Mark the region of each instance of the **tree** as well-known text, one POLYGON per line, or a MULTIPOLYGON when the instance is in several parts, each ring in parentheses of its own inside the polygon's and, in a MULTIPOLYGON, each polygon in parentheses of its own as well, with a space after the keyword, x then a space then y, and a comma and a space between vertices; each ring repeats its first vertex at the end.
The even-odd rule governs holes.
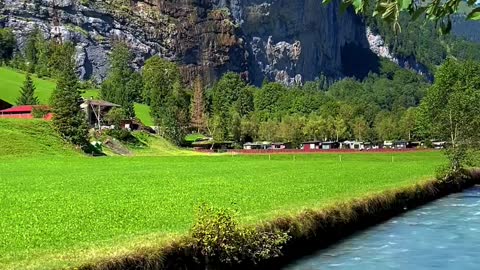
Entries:
POLYGON ((340 116, 338 116, 334 118, 333 124, 335 135, 336 141, 338 142, 340 138, 341 138, 346 135, 346 133, 348 129, 348 127, 345 120, 340 116))
POLYGON ((416 108, 412 107, 407 110, 404 113, 401 118, 399 123, 402 134, 403 139, 407 139, 410 141, 415 136, 415 132, 417 124, 416 117, 416 108))
POLYGON ((278 112, 279 104, 282 94, 286 93, 286 88, 282 85, 278 83, 268 83, 263 85, 261 89, 255 93, 254 102, 255 100, 255 111, 262 111, 269 114, 273 114, 278 112))
POLYGON ((63 60, 68 57, 75 53, 75 46, 71 43, 58 43, 52 39, 48 45, 49 50, 48 67, 50 76, 57 78, 62 74, 63 70, 64 64, 63 60))
POLYGON ((22 87, 21 88, 20 96, 17 101, 17 105, 36 105, 40 104, 38 99, 35 95, 35 89, 36 89, 32 79, 30 73, 27 73, 26 78, 22 87))
POLYGON ((377 116, 375 120, 375 130, 377 133, 379 139, 384 141, 385 140, 391 140, 396 139, 396 122, 392 115, 389 113, 382 112, 377 115, 377 116))
POLYGON ((466 62, 460 62, 449 59, 441 66, 435 75, 435 82, 429 90, 420 107, 420 117, 423 118, 424 128, 427 129, 433 138, 448 141, 446 154, 450 161, 450 169, 454 172, 459 172, 468 160, 467 152, 478 149, 480 140, 480 103, 480 63, 468 61, 466 62))
POLYGON ((256 88, 251 86, 247 86, 242 88, 241 88, 235 105, 236 109, 236 110, 240 116, 244 117, 254 111, 254 99, 253 97, 256 90, 256 88))
POLYGON ((33 73, 37 71, 37 65, 42 64, 38 68, 43 71, 47 67, 44 67, 46 56, 45 56, 47 48, 44 46, 45 40, 39 28, 37 26, 29 33, 26 41, 24 50, 25 58, 27 62, 27 67, 29 72, 33 73), (41 59, 43 61, 38 61, 41 59))
MULTIPOLYGON (((439 1, 433 0, 418 2, 411 0, 401 0, 397 1, 385 0, 375 0, 371 1, 367 0, 342 0, 341 5, 341 10, 345 11, 348 7, 353 6, 353 8, 357 14, 361 13, 375 17, 376 16, 392 24, 394 31, 401 31, 401 27, 399 21, 401 12, 406 12, 410 14, 412 18, 410 19, 414 20, 421 16, 425 16, 425 19, 432 20, 439 24, 442 31, 442 33, 447 33, 451 30, 452 24, 451 19, 451 15, 459 12, 459 6, 463 1, 453 0, 439 1)), ((466 19, 475 20, 480 20, 480 9, 477 5, 477 0, 470 0, 466 1, 469 11, 466 19)), ((323 3, 327 4, 331 2, 331 0, 323 0, 323 3)))
POLYGON ((130 64, 133 59, 133 55, 126 44, 118 41, 114 46, 110 58, 110 62, 111 68, 107 77, 100 90, 100 95, 102 99, 121 105, 125 114, 125 117, 132 118, 135 116, 134 106, 134 102, 137 98, 136 94, 139 90, 133 88, 136 87, 138 78, 134 76, 134 71, 130 64))
POLYGON ((61 135, 64 139, 81 148, 86 151, 89 145, 88 136, 88 129, 85 115, 80 106, 82 102, 81 92, 78 86, 78 80, 75 71, 75 66, 72 54, 69 57, 65 57, 63 71, 58 80, 56 88, 52 94, 52 107, 54 115, 53 120, 53 124, 55 128, 61 135))
POLYGON ((180 82, 176 82, 173 86, 172 92, 164 101, 161 106, 156 106, 155 98, 152 102, 151 112, 155 122, 159 127, 160 135, 165 138, 178 145, 182 143, 186 134, 186 130, 190 121, 188 110, 188 105, 189 101, 186 97, 185 91, 181 86, 180 82))
POLYGON ((156 103, 155 106, 160 105, 172 92, 174 83, 181 81, 180 71, 175 64, 163 59, 158 56, 154 56, 147 60, 143 68, 142 75, 144 87, 143 92, 143 99, 146 104, 152 105, 152 103, 156 103))
POLYGON ((305 125, 303 129, 304 136, 308 139, 317 141, 321 139, 323 139, 322 128, 325 124, 325 120, 319 116, 317 115, 310 115, 307 120, 305 125))
MULTIPOLYGON (((213 86, 212 91, 212 110, 213 114, 222 113, 228 115, 232 106, 236 103, 239 98, 240 93, 242 93, 242 89, 246 87, 246 83, 241 79, 240 75, 232 72, 228 72, 213 86)), ((241 105, 239 106, 236 107, 242 107, 241 105)))
POLYGON ((0 29, 0 63, 8 61, 12 59, 16 44, 15 36, 11 30, 11 29, 6 28, 4 29, 0 29))
POLYGON ((191 114, 191 123, 192 127, 196 129, 198 133, 202 132, 205 128, 205 120, 206 116, 205 109, 205 101, 204 94, 202 78, 199 76, 194 80, 193 92, 193 96, 191 114))
POLYGON ((189 107, 190 101, 181 83, 179 70, 177 66, 157 56, 155 56, 146 61, 142 74, 144 86, 144 99, 150 103, 151 115, 159 129, 160 134, 174 143, 179 144, 183 141, 185 133, 190 121, 189 107))
POLYGON ((352 126, 353 133, 355 137, 355 139, 359 141, 363 141, 367 136, 369 127, 365 119, 361 116, 354 118, 354 120, 352 126))

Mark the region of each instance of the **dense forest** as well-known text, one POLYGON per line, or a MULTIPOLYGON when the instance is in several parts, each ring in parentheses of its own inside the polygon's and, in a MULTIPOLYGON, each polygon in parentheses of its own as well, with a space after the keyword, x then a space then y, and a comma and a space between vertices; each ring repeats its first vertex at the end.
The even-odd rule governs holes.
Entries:
MULTIPOLYGON (((261 87, 252 86, 236 73, 227 73, 213 85, 205 85, 199 76, 193 83, 184 81, 176 64, 155 56, 147 60, 141 71, 135 71, 132 67, 133 55, 125 44, 118 40, 110 56, 111 67, 107 77, 100 87, 100 98, 122 105, 122 109, 116 110, 112 114, 126 118, 135 118, 134 101, 150 105, 151 115, 161 135, 178 144, 182 143, 186 134, 196 132, 211 136, 216 141, 233 141, 238 146, 245 142, 260 141, 276 141, 291 142, 297 146, 303 141, 309 140, 338 141, 349 139, 374 142, 399 139, 410 140, 433 139, 427 138, 418 119, 417 108, 430 85, 431 77, 418 74, 387 60, 381 60, 377 73, 370 72, 364 79, 349 78, 333 81, 322 74, 314 81, 288 87, 278 83, 265 80, 261 87)), ((480 60, 480 45, 450 36, 439 36, 436 28, 431 23, 412 22, 402 16, 403 31, 394 36, 388 24, 374 19, 367 19, 367 24, 383 36, 393 52, 399 57, 414 59, 427 68, 431 75, 447 58, 480 60)), ((0 29, 0 57, 7 65, 44 77, 56 78, 62 69, 62 60, 67 55, 72 55, 74 50, 72 44, 61 44, 54 40, 46 41, 37 29, 29 35, 23 51, 15 51, 15 38, 9 29, 0 29)), ((83 86, 90 86, 87 81, 83 86)))

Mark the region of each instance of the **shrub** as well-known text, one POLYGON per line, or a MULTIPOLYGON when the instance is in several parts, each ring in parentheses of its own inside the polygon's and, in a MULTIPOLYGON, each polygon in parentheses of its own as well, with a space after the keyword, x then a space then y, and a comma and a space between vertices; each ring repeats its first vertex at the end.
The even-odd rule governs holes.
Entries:
POLYGON ((47 114, 51 112, 50 108, 47 106, 37 106, 33 108, 32 113, 33 117, 36 118, 44 118, 47 114))
POLYGON ((106 130, 106 135, 107 135, 119 140, 119 141, 127 143, 134 143, 138 140, 131 134, 131 132, 125 129, 109 129, 111 130, 106 130))
POLYGON ((217 209, 204 204, 198 209, 196 222, 191 231, 191 235, 193 239, 193 248, 197 254, 194 258, 200 263, 204 263, 206 268, 210 269, 221 268, 238 264, 256 264, 261 261, 282 255, 281 250, 290 237, 288 234, 279 231, 269 232, 263 231, 250 227, 244 227, 239 225, 236 213, 228 209, 217 209))

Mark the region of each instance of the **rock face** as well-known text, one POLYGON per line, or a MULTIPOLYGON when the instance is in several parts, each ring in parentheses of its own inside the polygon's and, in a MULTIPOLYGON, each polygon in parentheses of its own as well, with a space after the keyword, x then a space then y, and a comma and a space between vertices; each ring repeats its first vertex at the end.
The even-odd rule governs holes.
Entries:
POLYGON ((114 42, 120 40, 127 42, 135 55, 135 67, 140 68, 148 56, 157 55, 178 63, 187 80, 191 80, 200 73, 208 83, 216 80, 226 71, 240 72, 247 79, 258 85, 266 78, 290 84, 314 79, 322 73, 331 77, 353 75, 348 63, 355 62, 357 56, 371 53, 365 27, 362 21, 350 12, 340 15, 338 2, 323 7, 320 0, 102 0, 0 0, 0 27, 11 27, 19 39, 19 47, 23 46, 27 34, 36 24, 47 38, 55 38, 76 43, 78 68, 81 79, 101 82, 105 77, 108 66, 108 55, 114 42))

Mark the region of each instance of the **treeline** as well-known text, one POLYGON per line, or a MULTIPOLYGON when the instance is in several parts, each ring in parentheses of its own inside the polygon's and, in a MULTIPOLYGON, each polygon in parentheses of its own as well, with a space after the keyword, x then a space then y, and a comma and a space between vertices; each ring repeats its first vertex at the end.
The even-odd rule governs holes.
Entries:
POLYGON ((126 45, 120 42, 114 46, 110 59, 111 68, 100 92, 103 99, 122 105, 124 117, 131 118, 135 117, 134 102, 149 104, 151 111, 151 115, 161 135, 178 144, 182 143, 185 135, 191 132, 199 132, 212 136, 215 141, 233 141, 238 145, 251 141, 289 141, 297 145, 306 140, 338 140, 353 139, 371 141, 402 139, 412 140, 418 138, 415 108, 420 102, 428 85, 427 81, 421 76, 387 61, 382 62, 379 74, 371 74, 362 81, 350 78, 335 82, 329 87, 324 78, 316 81, 290 87, 277 83, 265 81, 260 88, 248 84, 237 73, 226 73, 220 80, 210 87, 206 87, 200 76, 190 85, 184 84, 178 67, 173 63, 155 56, 147 60, 142 70, 137 72, 131 66, 133 56, 126 45))
POLYGON ((423 77, 409 71, 401 69, 389 62, 383 62, 380 74, 371 74, 363 81, 348 78, 337 82, 325 89, 319 91, 319 82, 308 82, 302 86, 287 87, 281 84, 266 82, 259 88, 248 85, 236 74, 228 73, 206 93, 206 116, 203 128, 217 140, 229 140, 239 143, 251 141, 288 141, 296 145, 307 140, 330 140, 339 141, 349 139, 376 141, 399 139, 414 139, 420 137, 417 133, 415 108, 421 100, 428 85, 423 77))
MULTIPOLYGON (((423 96, 428 83, 423 77, 387 61, 382 61, 379 74, 370 74, 362 80, 348 78, 335 82, 328 81, 326 77, 320 75, 318 80, 290 87, 277 83, 265 81, 260 88, 248 84, 236 73, 227 73, 213 86, 206 86, 199 76, 191 85, 186 85, 181 76, 178 66, 157 56, 148 59, 141 70, 137 71, 132 67, 134 56, 126 44, 119 41, 115 43, 110 56, 110 69, 106 79, 101 85, 100 98, 121 105, 122 109, 114 113, 126 119, 133 119, 135 115, 134 103, 142 103, 150 105, 151 115, 160 134, 175 143, 181 144, 186 134, 193 132, 199 132, 211 136, 217 141, 233 141, 238 145, 251 141, 289 141, 297 144, 307 140, 338 140, 353 139, 372 142, 397 139, 422 139, 422 133, 416 119, 416 108, 423 96)), ((38 75, 57 78, 63 68, 65 59, 74 54, 74 47, 70 44, 61 44, 54 41, 46 41, 36 28, 28 37, 25 48, 22 52, 8 51, 9 62, 16 67, 38 75)))
POLYGON ((72 43, 67 43, 63 44, 59 41, 54 39, 48 40, 45 38, 39 28, 35 27, 27 36, 23 50, 17 50, 15 36, 9 28, 0 29, 0 62, 7 64, 14 68, 25 71, 28 73, 34 73, 39 77, 45 77, 58 78, 63 70, 65 64, 64 59, 74 54, 75 48, 72 43))
MULTIPOLYGON (((480 44, 469 41, 463 37, 459 37, 452 34, 444 35, 440 34, 440 27, 436 27, 434 22, 421 20, 412 20, 411 16, 403 12, 400 17, 401 32, 395 33, 392 29, 391 24, 377 17, 373 18, 370 17, 366 18, 367 25, 374 31, 381 35, 389 46, 392 53, 397 56, 407 59, 411 58, 427 67, 433 75, 437 68, 450 56, 460 60, 467 60, 480 61, 480 44)), ((464 27, 458 21, 465 21, 464 17, 459 18, 454 16, 453 32, 464 31, 464 27)), ((476 34, 470 30, 471 35, 476 34)), ((472 41, 476 38, 472 36, 472 41)))

